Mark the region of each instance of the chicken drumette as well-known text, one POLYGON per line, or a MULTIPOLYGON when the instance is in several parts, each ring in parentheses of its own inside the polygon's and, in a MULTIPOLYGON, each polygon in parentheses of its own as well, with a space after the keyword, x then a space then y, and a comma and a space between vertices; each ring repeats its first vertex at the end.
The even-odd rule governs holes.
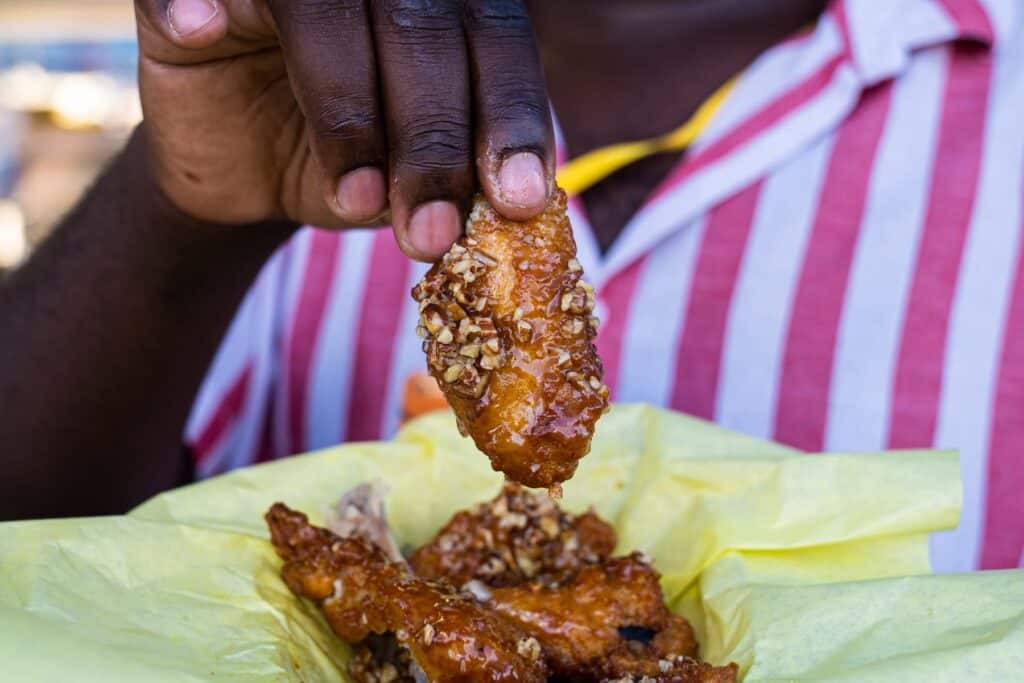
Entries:
POLYGON ((513 623, 469 598, 458 594, 444 583, 426 581, 412 576, 405 565, 391 561, 384 552, 359 536, 340 537, 328 530, 310 525, 306 516, 279 503, 271 508, 266 516, 275 549, 285 562, 281 574, 292 592, 317 602, 334 632, 351 645, 366 641, 370 635, 393 634, 396 643, 407 652, 411 670, 402 674, 431 681, 513 681, 542 683, 548 674, 537 643, 513 623))
POLYGON ((455 412, 460 427, 491 460, 492 466, 513 480, 529 486, 554 488, 572 476, 579 461, 589 450, 595 424, 608 405, 608 387, 602 383, 603 370, 593 342, 598 326, 593 288, 581 280, 582 272, 566 211, 567 196, 559 189, 542 215, 521 224, 501 217, 482 197, 477 199, 463 236, 412 291, 421 312, 419 329, 430 370, 455 412))
POLYGON ((516 586, 492 589, 489 603, 495 611, 509 618, 540 642, 553 673, 564 677, 597 680, 627 675, 656 676, 660 671, 660 662, 696 657, 697 645, 692 629, 686 620, 669 612, 664 602, 657 574, 641 554, 635 553, 628 556, 610 559, 583 568, 564 585, 548 587, 533 581, 516 586))
POLYGON ((448 581, 458 587, 475 580, 491 587, 514 586, 533 580, 545 586, 556 586, 578 572, 583 567, 599 563, 610 556, 616 544, 615 530, 591 511, 576 515, 563 511, 545 494, 530 491, 514 484, 506 484, 496 498, 458 513, 428 542, 413 553, 409 561, 415 573, 424 578, 448 581))
POLYGON ((642 553, 612 559, 615 532, 594 514, 573 515, 563 512, 545 495, 508 484, 494 501, 457 514, 434 539, 412 554, 411 567, 402 558, 384 520, 381 496, 371 487, 361 486, 346 494, 329 517, 333 531, 310 526, 305 516, 277 503, 266 515, 275 547, 285 562, 281 575, 295 593, 318 602, 334 632, 356 648, 349 673, 357 683, 405 683, 431 681, 550 680, 589 681, 642 681, 646 683, 729 683, 735 680, 736 666, 714 667, 695 659, 697 645, 689 622, 666 609, 657 574, 642 553))
POLYGON ((613 528, 591 511, 577 516, 563 511, 545 494, 507 483, 494 500, 457 513, 437 535, 413 554, 409 562, 418 576, 447 581, 468 590, 486 605, 513 621, 540 642, 546 659, 555 677, 591 681, 635 676, 639 679, 713 682, 734 680, 732 668, 716 668, 696 660, 697 645, 690 623, 667 609, 656 572, 642 553, 611 558, 617 540, 613 528))

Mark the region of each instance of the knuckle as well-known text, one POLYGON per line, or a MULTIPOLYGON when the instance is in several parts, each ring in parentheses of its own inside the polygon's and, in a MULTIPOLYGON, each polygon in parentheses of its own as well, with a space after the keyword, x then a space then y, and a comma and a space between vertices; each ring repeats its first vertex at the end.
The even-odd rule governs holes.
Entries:
POLYGON ((431 33, 442 32, 453 32, 458 30, 458 14, 454 3, 446 0, 381 0, 378 4, 379 15, 386 26, 397 32, 431 33))
POLYGON ((353 32, 366 30, 364 9, 361 0, 334 0, 329 2, 322 0, 275 0, 273 7, 275 16, 282 17, 283 21, 278 22, 283 33, 295 40, 311 40, 318 45, 332 45, 337 43, 339 37, 353 32))
POLYGON ((399 162, 420 171, 443 170, 461 168, 469 165, 471 150, 470 133, 461 112, 440 112, 439 113, 422 117, 409 123, 403 132, 401 139, 401 147, 398 151, 399 162))
POLYGON ((347 95, 328 97, 320 102, 311 122, 314 130, 320 138, 332 141, 351 142, 362 142, 373 138, 377 131, 378 119, 374 98, 347 95))
POLYGON ((359 0, 333 0, 329 2, 322 0, 291 0, 284 3, 291 17, 298 23, 303 24, 318 25, 328 22, 334 24, 342 23, 359 19, 363 14, 363 3, 359 0))
POLYGON ((541 100, 533 98, 514 98, 511 93, 498 93, 488 109, 486 116, 488 125, 513 126, 521 130, 525 134, 531 134, 539 140, 543 139, 545 131, 544 121, 548 114, 547 105, 541 100))
POLYGON ((464 12, 466 25, 469 30, 494 32, 498 34, 520 36, 531 33, 531 24, 525 6, 520 0, 471 0, 465 4, 464 12))

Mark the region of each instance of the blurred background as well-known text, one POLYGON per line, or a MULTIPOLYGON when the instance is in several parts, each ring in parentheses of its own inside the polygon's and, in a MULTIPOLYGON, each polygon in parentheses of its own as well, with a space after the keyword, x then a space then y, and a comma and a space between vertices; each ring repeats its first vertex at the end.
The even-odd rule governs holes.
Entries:
POLYGON ((0 271, 13 267, 47 234, 117 150, 141 117, 136 82, 137 51, 131 0, 0 0, 0 271))

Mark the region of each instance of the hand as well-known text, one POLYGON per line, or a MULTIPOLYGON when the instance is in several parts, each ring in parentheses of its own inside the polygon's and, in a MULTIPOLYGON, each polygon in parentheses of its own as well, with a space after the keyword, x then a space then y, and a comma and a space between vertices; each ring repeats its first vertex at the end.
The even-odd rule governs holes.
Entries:
POLYGON ((438 259, 462 231, 462 217, 478 185, 496 209, 510 219, 525 220, 544 210, 553 184, 553 137, 545 87, 531 27, 522 0, 136 0, 140 46, 140 87, 155 177, 168 198, 190 216, 219 223, 242 224, 282 218, 329 228, 392 224, 401 249, 414 259, 438 259))

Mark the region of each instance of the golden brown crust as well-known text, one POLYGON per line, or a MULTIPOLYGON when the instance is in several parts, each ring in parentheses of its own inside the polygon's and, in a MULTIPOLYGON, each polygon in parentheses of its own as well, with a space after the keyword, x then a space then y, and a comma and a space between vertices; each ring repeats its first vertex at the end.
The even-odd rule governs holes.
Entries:
POLYGON ((545 495, 509 483, 493 501, 457 514, 432 541, 414 553, 411 567, 400 558, 390 557, 376 544, 389 537, 378 496, 359 488, 343 497, 339 510, 344 537, 309 524, 306 516, 275 503, 266 516, 275 549, 284 560, 282 576, 294 593, 317 602, 332 629, 355 649, 348 675, 357 683, 391 683, 475 681, 605 681, 617 683, 735 683, 737 666, 715 667, 696 660, 697 644, 689 622, 667 610, 656 571, 642 552, 611 559, 615 536, 610 526, 591 513, 575 516, 564 513, 545 495), (499 572, 487 568, 491 560, 512 555, 499 572))
POLYGON ((378 635, 373 634, 365 640, 353 646, 353 656, 349 663, 348 670, 350 680, 354 683, 415 683, 417 676, 417 666, 406 648, 399 645, 393 634, 378 635))
POLYGON ((738 675, 738 666, 734 663, 725 666, 717 667, 689 657, 677 657, 666 660, 659 660, 655 674, 634 674, 604 679, 601 683, 735 683, 738 675))
POLYGON ((577 516, 561 510, 545 492, 535 492, 513 484, 506 484, 495 499, 456 514, 434 538, 415 552, 409 560, 413 570, 421 578, 448 581, 459 588, 474 579, 489 587, 510 586, 534 580, 550 587, 564 581, 585 566, 600 563, 610 556, 616 544, 614 529, 591 511, 577 516))
POLYGON ((627 674, 652 675, 658 673, 658 661, 678 656, 691 657, 696 655, 697 644, 687 620, 671 614, 665 606, 657 574, 640 553, 634 554, 583 568, 570 582, 557 588, 545 587, 535 582, 493 590, 491 605, 496 611, 512 620, 541 643, 555 675, 612 678, 627 674), (630 638, 630 632, 639 630, 648 634, 644 640, 630 638))
POLYGON ((310 525, 306 516, 278 503, 266 515, 275 549, 285 562, 281 574, 292 591, 319 604, 330 626, 346 643, 361 643, 371 634, 393 633, 399 644, 405 647, 430 681, 513 681, 541 683, 547 679, 546 665, 532 649, 533 641, 510 622, 470 598, 459 595, 445 584, 425 581, 412 576, 404 565, 391 563, 382 552, 359 537, 342 538, 325 529, 310 525))
POLYGON ((572 476, 579 460, 589 451, 595 423, 608 406, 608 391, 594 343, 598 322, 593 315, 594 290, 581 280, 582 270, 575 257, 576 249, 566 211, 566 195, 559 189, 543 214, 523 223, 509 221, 496 213, 482 197, 477 199, 464 235, 412 291, 422 313, 418 333, 423 337, 429 372, 438 382, 454 410, 460 427, 492 461, 492 466, 515 481, 534 487, 554 487, 572 476))

